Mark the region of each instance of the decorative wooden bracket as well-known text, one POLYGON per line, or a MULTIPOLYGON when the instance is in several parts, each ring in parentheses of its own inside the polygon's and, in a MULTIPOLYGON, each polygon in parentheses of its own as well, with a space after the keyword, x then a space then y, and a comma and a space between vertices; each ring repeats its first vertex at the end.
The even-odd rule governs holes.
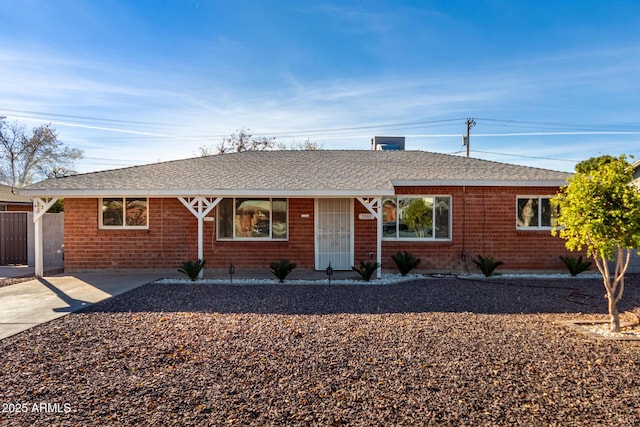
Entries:
POLYGON ((357 200, 372 214, 375 219, 378 219, 380 213, 379 212, 381 205, 381 197, 370 198, 366 199, 358 196, 357 200))
MULTIPOLYGON (((210 197, 196 196, 198 197, 178 197, 181 203, 197 218, 198 224, 198 259, 202 260, 204 259, 203 250, 203 244, 204 240, 203 233, 203 223, 204 219, 217 205, 222 199, 221 197, 214 198, 210 197)), ((200 279, 203 275, 203 268, 199 275, 200 279)))
POLYGON ((57 202, 58 198, 50 198, 44 199, 35 197, 33 200, 34 211, 33 220, 34 223, 37 223, 46 212, 57 202))
POLYGON ((217 205, 223 198, 212 198, 199 196, 197 197, 189 197, 191 198, 178 197, 182 204, 195 216, 200 219, 206 217, 217 205))

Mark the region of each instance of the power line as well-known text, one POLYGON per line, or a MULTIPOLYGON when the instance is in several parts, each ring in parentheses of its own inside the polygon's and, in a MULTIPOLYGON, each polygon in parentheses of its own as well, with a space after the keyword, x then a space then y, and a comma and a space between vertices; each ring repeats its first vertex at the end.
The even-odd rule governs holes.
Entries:
MULTIPOLYGON (((10 116, 44 121, 48 117, 56 117, 62 119, 68 119, 77 123, 58 122, 54 124, 136 135, 131 138, 116 138, 102 137, 104 141, 110 141, 122 143, 139 141, 163 143, 176 140, 208 142, 229 136, 229 134, 183 135, 170 135, 133 129, 120 129, 103 125, 105 123, 130 127, 132 125, 145 127, 150 126, 191 131, 204 128, 180 125, 169 122, 160 123, 156 122, 117 119, 13 109, 5 109, 1 111, 16 113, 24 115, 10 114, 10 116)), ((586 124, 562 122, 511 120, 488 118, 476 118, 479 123, 502 127, 532 129, 542 129, 537 132, 479 133, 473 135, 479 137, 557 136, 572 135, 640 135, 640 124, 586 124)), ((270 136, 309 138, 342 139, 356 136, 348 134, 366 130, 376 130, 384 131, 455 126, 464 118, 450 118, 452 119, 423 120, 395 123, 376 124, 331 128, 304 129, 289 131, 258 132, 259 135, 270 136)), ((435 138, 452 137, 459 137, 459 134, 424 134, 422 135, 405 135, 411 137, 435 138)))
POLYGON ((102 123, 102 122, 118 124, 132 124, 137 125, 152 126, 156 127, 160 126, 164 127, 181 128, 184 126, 164 122, 164 123, 140 121, 94 117, 53 113, 11 109, 0 109, 0 116, 4 112, 42 116, 44 117, 37 117, 21 116, 25 118, 40 119, 46 119, 46 117, 54 117, 89 122, 95 122, 102 123))
POLYGON ((118 161, 128 163, 133 163, 131 162, 138 163, 147 163, 144 161, 138 161, 130 159, 117 159, 111 158, 91 157, 84 157, 81 159, 88 160, 109 161, 118 161))
POLYGON ((560 161, 574 163, 580 162, 580 160, 562 159, 545 157, 535 156, 519 155, 521 154, 504 153, 487 151, 479 150, 475 150, 473 151, 479 153, 488 154, 506 156, 524 158, 540 160, 545 160, 560 161))
MULTIPOLYGON (((46 120, 50 117, 74 120, 78 123, 70 121, 64 122, 50 120, 55 124, 62 126, 80 127, 113 132, 134 134, 144 137, 169 138, 173 139, 178 138, 190 140, 209 140, 215 138, 224 138, 229 134, 183 135, 167 135, 129 128, 121 129, 110 127, 105 127, 105 123, 128 125, 138 125, 190 130, 195 129, 204 129, 191 126, 183 126, 174 124, 114 119, 40 112, 10 109, 2 109, 0 111, 18 113, 16 114, 6 114, 14 117, 35 120, 46 120)), ((260 136, 285 136, 289 135, 308 136, 321 136, 338 132, 359 131, 369 129, 382 129, 428 127, 443 126, 462 120, 456 117, 456 119, 430 120, 398 123, 376 124, 372 125, 335 128, 326 128, 305 130, 283 131, 260 132, 260 136)))
POLYGON ((273 132, 261 133, 261 135, 279 135, 296 134, 319 133, 324 133, 346 131, 356 131, 368 129, 376 129, 398 127, 431 124, 439 124, 457 122, 463 119, 455 118, 456 119, 433 120, 390 124, 374 125, 360 126, 337 128, 332 128, 309 130, 305 130, 282 132, 273 132))
POLYGON ((626 130, 640 130, 640 124, 593 124, 558 122, 536 121, 511 120, 484 118, 478 118, 478 120, 483 121, 497 123, 503 123, 503 127, 541 128, 547 128, 558 129, 556 128, 567 129, 594 130, 596 131, 600 130, 604 131, 613 129, 617 130, 621 129, 626 130))

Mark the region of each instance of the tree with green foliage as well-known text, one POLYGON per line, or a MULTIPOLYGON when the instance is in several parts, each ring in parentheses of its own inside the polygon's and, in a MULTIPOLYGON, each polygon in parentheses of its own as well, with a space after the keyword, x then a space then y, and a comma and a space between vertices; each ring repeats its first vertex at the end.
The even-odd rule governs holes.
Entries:
POLYGON ((425 236, 425 227, 429 227, 432 226, 433 218, 433 213, 432 208, 428 206, 422 198, 417 198, 412 201, 403 213, 403 220, 407 227, 415 232, 417 237, 421 238, 425 236))
POLYGON ((583 161, 577 164, 575 168, 576 172, 581 173, 588 173, 594 170, 596 170, 600 167, 609 163, 616 160, 616 158, 612 156, 608 155, 603 155, 598 157, 594 157, 583 161))
POLYGON ((617 304, 621 299, 624 291, 624 276, 629 264, 631 254, 634 248, 640 248, 640 190, 633 182, 633 167, 627 161, 625 155, 619 157, 603 156, 586 160, 576 166, 576 173, 552 200, 560 209, 558 226, 551 232, 566 240, 565 246, 570 250, 581 250, 586 249, 587 255, 593 258, 598 269, 602 275, 607 297, 611 331, 620 332, 620 322, 617 304), (609 262, 613 261, 615 266, 612 277, 609 262))

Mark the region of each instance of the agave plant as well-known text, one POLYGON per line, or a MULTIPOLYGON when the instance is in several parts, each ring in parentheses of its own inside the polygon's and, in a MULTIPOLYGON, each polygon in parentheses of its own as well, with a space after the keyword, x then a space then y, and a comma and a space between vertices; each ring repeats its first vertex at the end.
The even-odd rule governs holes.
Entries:
POLYGON ((580 273, 588 270, 592 263, 591 261, 583 261, 581 256, 577 259, 571 256, 564 257, 560 256, 559 258, 561 259, 568 269, 571 275, 572 276, 576 276, 580 273))
POLYGON ((283 283, 286 278, 291 271, 296 268, 297 264, 293 263, 286 259, 283 259, 277 262, 270 262, 270 268, 271 272, 277 277, 280 283, 283 283))
POLYGON ((182 265, 178 270, 180 272, 188 276, 191 281, 196 281, 199 275, 205 264, 205 261, 199 259, 195 261, 190 260, 186 261, 182 265))
POLYGON ((358 267, 353 266, 351 270, 358 272, 364 281, 370 281, 373 274, 381 265, 377 262, 368 262, 360 261, 360 266, 358 267))
POLYGON ((415 257, 410 253, 406 251, 402 252, 398 251, 396 254, 391 256, 398 268, 402 276, 405 276, 414 268, 421 262, 421 259, 415 257))
POLYGON ((497 267, 504 264, 502 261, 496 261, 492 256, 483 257, 478 254, 477 259, 471 259, 486 277, 493 275, 497 267))

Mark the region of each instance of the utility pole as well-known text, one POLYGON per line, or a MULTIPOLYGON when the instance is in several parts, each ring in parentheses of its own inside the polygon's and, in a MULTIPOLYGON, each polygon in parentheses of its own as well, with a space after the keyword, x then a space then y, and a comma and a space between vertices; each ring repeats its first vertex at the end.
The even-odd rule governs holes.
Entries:
POLYGON ((466 138, 464 140, 464 145, 466 145, 466 156, 469 157, 470 155, 470 128, 476 125, 476 121, 472 118, 467 118, 466 122, 467 132, 466 138))

